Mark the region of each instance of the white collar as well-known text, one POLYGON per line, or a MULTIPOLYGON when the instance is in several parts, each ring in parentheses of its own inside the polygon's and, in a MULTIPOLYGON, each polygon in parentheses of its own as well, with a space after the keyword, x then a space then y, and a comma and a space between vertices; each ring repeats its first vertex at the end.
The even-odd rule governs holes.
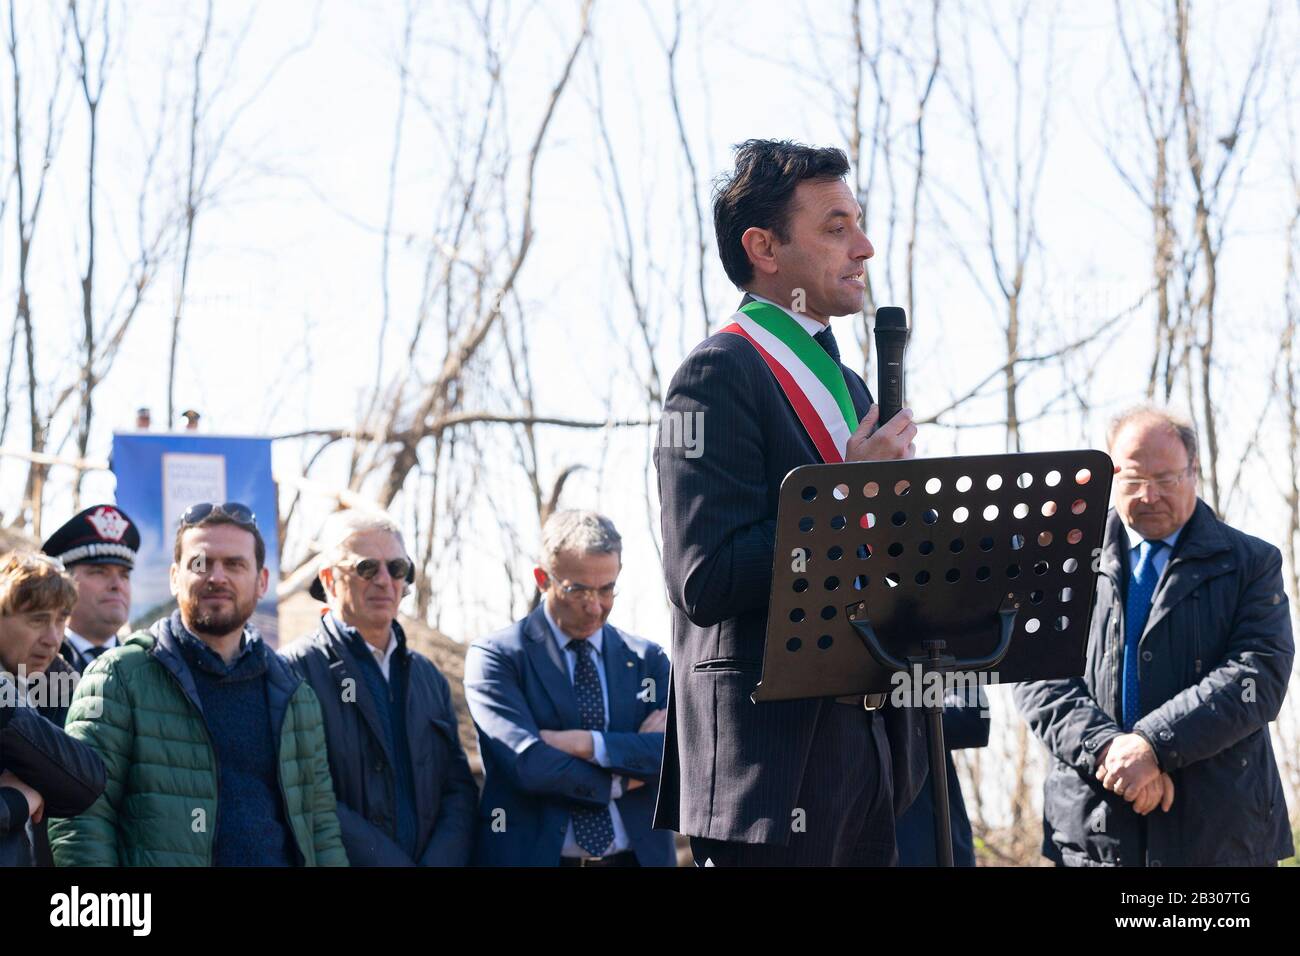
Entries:
MULTIPOLYGON (((566 634, 555 621, 551 615, 545 599, 542 599, 542 605, 545 617, 551 629, 552 635, 562 651, 567 649, 568 642, 575 639, 566 634)), ((602 654, 603 646, 603 626, 592 635, 584 640, 591 647, 598 657, 602 654)))
MULTIPOLYGON (((1144 541, 1148 540, 1127 525, 1122 522, 1128 539, 1130 550, 1138 548, 1144 541)), ((1184 525, 1162 540, 1169 546, 1171 552, 1183 529, 1184 525)))
MULTIPOLYGON (((78 653, 84 655, 91 649, 101 646, 95 644, 79 634, 69 628, 65 630, 65 639, 78 653)), ((118 636, 114 634, 102 645, 106 650, 119 646, 118 636)))
POLYGON ((347 634, 352 631, 381 666, 386 673, 392 656, 398 645, 394 630, 391 624, 388 633, 388 640, 382 651, 375 648, 358 630, 345 622, 335 612, 330 612, 341 634, 347 634))
POLYGON ((391 627, 388 633, 388 640, 386 646, 382 651, 378 651, 371 643, 365 642, 367 647, 380 663, 384 670, 387 671, 390 661, 398 645, 395 635, 391 627))
POLYGON ((747 295, 756 300, 779 308, 792 318, 806 331, 813 336, 830 327, 829 323, 825 325, 766 298, 747 290, 747 295))

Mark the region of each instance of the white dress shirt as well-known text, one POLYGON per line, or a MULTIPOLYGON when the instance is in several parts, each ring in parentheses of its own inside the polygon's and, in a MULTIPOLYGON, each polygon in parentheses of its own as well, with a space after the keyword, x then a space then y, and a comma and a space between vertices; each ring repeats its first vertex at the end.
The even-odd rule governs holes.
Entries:
POLYGON ((398 642, 390 627, 387 644, 383 650, 379 650, 367 641, 366 645, 374 658, 385 680, 390 681, 390 670, 392 657, 398 645, 398 642))
POLYGON ((103 645, 97 645, 70 629, 65 629, 65 639, 80 655, 85 656, 91 650, 102 646, 106 650, 119 646, 117 634, 111 635, 103 645))
POLYGON ((767 299, 752 292, 746 292, 750 297, 756 300, 779 308, 796 321, 806 331, 813 336, 830 327, 829 324, 823 324, 807 316, 793 311, 789 308, 767 299))
POLYGON ((375 648, 360 632, 343 622, 341 618, 331 612, 335 624, 340 634, 344 635, 355 634, 365 646, 378 666, 386 682, 390 681, 390 671, 392 657, 398 645, 396 637, 390 624, 387 643, 383 650, 375 648))
MULTIPOLYGON (((609 807, 613 823, 614 841, 605 855, 626 851, 631 846, 615 800, 623 795, 622 776, 615 774, 609 807)), ((592 652, 592 659, 596 669, 600 685, 605 717, 604 726, 608 730, 609 712, 609 701, 603 657, 603 629, 585 639, 592 652)), ((543 610, 553 637, 567 666, 567 671, 571 684, 574 680, 578 651, 566 648, 571 638, 564 633, 551 615, 544 600, 543 610)), ((586 857, 591 855, 577 843, 573 823, 571 818, 567 827, 562 853, 563 857, 586 857)), ((609 767, 609 761, 602 732, 592 731, 594 761, 602 767, 609 767)))
MULTIPOLYGON (((1155 552, 1152 559, 1154 568, 1157 574, 1157 584, 1155 594, 1163 583, 1164 572, 1169 562, 1175 546, 1183 528, 1181 527, 1162 540, 1169 546, 1155 552)), ((1137 566, 1140 546, 1147 539, 1126 525, 1124 525, 1130 546, 1129 555, 1129 563, 1130 575, 1137 566)))

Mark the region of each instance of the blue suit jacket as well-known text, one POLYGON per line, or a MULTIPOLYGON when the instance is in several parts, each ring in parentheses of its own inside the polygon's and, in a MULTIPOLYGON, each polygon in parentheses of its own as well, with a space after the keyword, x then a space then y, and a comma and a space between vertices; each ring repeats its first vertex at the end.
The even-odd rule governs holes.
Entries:
POLYGON ((610 712, 604 740, 611 765, 608 769, 569 755, 541 741, 539 731, 582 729, 577 700, 568 672, 540 605, 530 615, 509 628, 475 642, 467 652, 464 685, 469 708, 476 726, 486 781, 480 802, 474 863, 492 866, 557 866, 573 808, 602 806, 610 800, 613 773, 624 775, 624 795, 616 802, 632 848, 642 866, 675 866, 672 834, 651 828, 662 757, 663 734, 636 732, 651 711, 666 707, 670 662, 658 645, 624 634, 608 624, 603 629, 603 654, 610 712), (645 785, 627 793, 627 777, 643 780, 645 785))

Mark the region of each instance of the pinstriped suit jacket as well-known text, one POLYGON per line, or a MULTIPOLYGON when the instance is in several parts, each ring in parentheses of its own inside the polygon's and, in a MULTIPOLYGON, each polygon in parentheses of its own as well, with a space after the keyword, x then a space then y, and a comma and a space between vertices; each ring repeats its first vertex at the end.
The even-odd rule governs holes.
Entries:
MULTIPOLYGON (((835 703, 819 699, 755 704, 748 698, 760 677, 772 572, 778 492, 783 477, 793 468, 821 460, 773 375, 752 346, 737 335, 717 333, 700 343, 682 363, 669 387, 664 410, 700 424, 698 451, 664 442, 664 434, 654 452, 660 493, 665 577, 672 608, 673 644, 668 723, 655 825, 689 835, 736 842, 786 844, 820 709, 835 703)), ((918 710, 884 708, 891 748, 896 814, 910 804, 927 773, 922 716, 918 710)), ((864 415, 873 400, 858 374, 842 367, 858 416, 864 415)))

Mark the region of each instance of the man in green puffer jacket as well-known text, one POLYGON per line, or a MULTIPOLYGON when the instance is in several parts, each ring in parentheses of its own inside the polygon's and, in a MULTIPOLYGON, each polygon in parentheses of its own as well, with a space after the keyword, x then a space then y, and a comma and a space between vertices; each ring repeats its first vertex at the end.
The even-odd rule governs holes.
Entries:
POLYGON ((268 584, 264 544, 251 511, 240 503, 204 504, 187 509, 176 536, 170 586, 180 609, 98 659, 83 675, 67 718, 66 733, 96 749, 107 768, 108 784, 102 796, 80 817, 52 821, 48 831, 57 866, 348 865, 338 822, 319 702, 311 688, 268 648, 248 621, 268 584))

